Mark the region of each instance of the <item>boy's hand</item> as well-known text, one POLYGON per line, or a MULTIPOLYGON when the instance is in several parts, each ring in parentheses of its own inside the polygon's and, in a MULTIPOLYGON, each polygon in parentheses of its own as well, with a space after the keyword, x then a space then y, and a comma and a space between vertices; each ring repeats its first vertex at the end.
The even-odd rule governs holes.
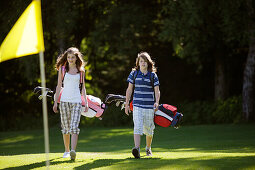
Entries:
POLYGON ((131 111, 129 107, 129 104, 126 104, 125 108, 125 112, 129 117, 129 114, 131 111))
POLYGON ((154 103, 154 110, 157 111, 159 106, 159 104, 158 103, 154 103))

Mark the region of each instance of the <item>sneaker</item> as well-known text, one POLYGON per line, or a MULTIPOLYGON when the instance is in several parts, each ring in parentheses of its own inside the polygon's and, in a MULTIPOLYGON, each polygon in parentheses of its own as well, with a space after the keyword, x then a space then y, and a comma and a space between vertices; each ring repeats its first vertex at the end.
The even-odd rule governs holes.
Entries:
POLYGON ((67 158, 70 157, 70 152, 64 152, 63 157, 63 158, 67 158))
POLYGON ((70 155, 71 160, 75 160, 76 156, 76 152, 73 150, 71 150, 70 155))
POLYGON ((139 148, 134 147, 132 150, 132 153, 135 158, 140 158, 140 153, 139 148))
POLYGON ((151 149, 146 149, 146 155, 148 156, 152 156, 152 152, 151 149))

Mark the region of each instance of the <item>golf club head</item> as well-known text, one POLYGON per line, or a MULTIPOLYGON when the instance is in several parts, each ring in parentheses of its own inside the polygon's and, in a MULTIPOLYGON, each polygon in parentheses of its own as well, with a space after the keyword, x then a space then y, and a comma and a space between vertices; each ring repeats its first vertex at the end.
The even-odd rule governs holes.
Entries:
POLYGON ((123 102, 121 106, 121 110, 123 110, 125 107, 125 102, 123 102))
POLYGON ((43 96, 41 95, 37 98, 40 100, 42 100, 43 96))
POLYGON ((116 107, 118 107, 120 105, 120 101, 117 101, 116 103, 116 107))
POLYGON ((36 93, 41 92, 44 88, 45 90, 46 91, 50 93, 54 93, 53 92, 50 88, 45 88, 40 86, 36 86, 38 87, 35 87, 33 92, 36 93))
POLYGON ((40 92, 41 91, 41 87, 39 86, 38 86, 34 88, 33 92, 36 93, 40 92))

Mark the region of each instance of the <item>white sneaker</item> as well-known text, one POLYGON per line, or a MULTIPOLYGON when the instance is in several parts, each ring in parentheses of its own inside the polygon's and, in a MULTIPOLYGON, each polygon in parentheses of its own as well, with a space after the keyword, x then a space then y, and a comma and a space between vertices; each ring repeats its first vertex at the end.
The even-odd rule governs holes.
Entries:
POLYGON ((70 155, 71 160, 75 160, 76 156, 76 152, 73 150, 71 150, 70 155))
POLYGON ((64 152, 63 157, 63 158, 67 158, 70 157, 70 152, 64 152))

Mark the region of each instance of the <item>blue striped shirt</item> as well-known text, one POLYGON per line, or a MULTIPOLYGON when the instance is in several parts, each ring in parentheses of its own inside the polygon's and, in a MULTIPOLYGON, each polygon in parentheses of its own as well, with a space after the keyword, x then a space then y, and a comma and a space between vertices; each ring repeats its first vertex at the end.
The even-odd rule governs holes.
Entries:
POLYGON ((154 87, 160 85, 159 80, 156 73, 148 71, 146 75, 145 75, 139 70, 135 70, 137 71, 131 71, 127 80, 128 83, 134 84, 134 77, 135 79, 135 86, 133 98, 133 106, 134 106, 147 109, 153 109, 153 106, 155 102, 154 89, 153 89, 151 81, 152 77, 154 77, 154 87), (136 75, 136 79, 135 77, 136 75))

